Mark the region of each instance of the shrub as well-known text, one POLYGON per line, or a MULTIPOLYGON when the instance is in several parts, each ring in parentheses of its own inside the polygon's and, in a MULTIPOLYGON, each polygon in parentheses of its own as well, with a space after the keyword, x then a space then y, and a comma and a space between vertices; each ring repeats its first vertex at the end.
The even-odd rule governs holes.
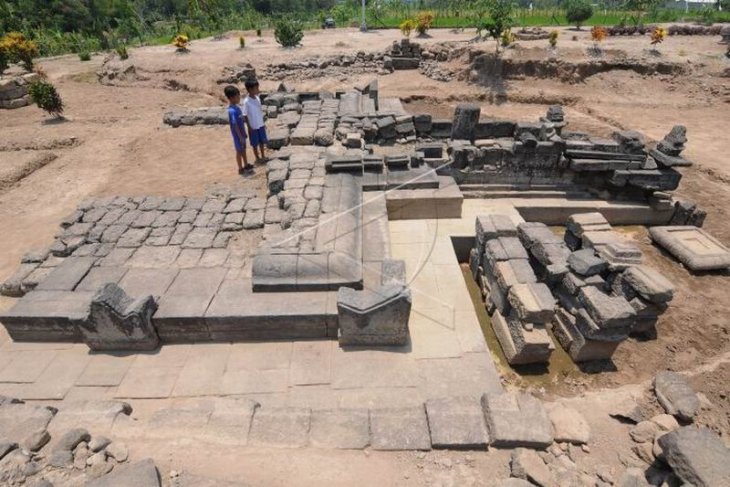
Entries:
POLYGON ((257 27, 256 32, 257 37, 261 37, 262 36, 262 32, 260 28, 258 28, 257 27))
POLYGON ((655 27, 651 34, 651 45, 656 45, 661 43, 667 37, 668 33, 666 28, 660 27, 655 27))
POLYGON ((411 19, 406 19, 400 23, 399 28, 402 34, 406 37, 410 37, 411 34, 414 29, 417 26, 415 21, 411 19))
MULTIPOLYGON (((10 63, 20 62, 29 73, 33 70, 33 59, 39 55, 39 51, 36 43, 26 39, 23 34, 16 32, 10 32, 0 39, 0 58, 4 58, 5 70, 10 63)), ((4 61, 0 60, 0 72, 3 70, 2 65, 4 61)))
POLYGON ((593 8, 591 3, 587 0, 568 0, 565 5, 566 14, 566 19, 571 23, 576 25, 576 27, 580 30, 582 23, 589 19, 593 14, 593 8))
POLYGON ((126 46, 124 45, 120 45, 116 47, 116 51, 120 58, 120 59, 125 60, 129 58, 129 54, 126 46))
POLYGON ((81 62, 90 61, 91 59, 91 54, 87 51, 83 51, 79 53, 78 54, 79 58, 81 62))
POLYGON ((601 55, 601 49, 599 44, 606 38, 608 33, 605 27, 599 26, 594 26, 591 30, 591 37, 594 43, 592 50, 592 54, 597 55, 601 55))
POLYGON ((549 34, 548 41, 549 39, 549 44, 552 48, 556 47, 559 35, 559 31, 557 30, 552 30, 549 34))
POLYGON ((516 36, 508 29, 504 31, 500 37, 500 43, 502 47, 507 47, 512 44, 516 40, 516 36))
POLYGON ((51 115, 57 117, 61 117, 64 109, 62 100, 55 87, 49 81, 38 80, 30 84, 29 89, 29 94, 32 101, 40 108, 44 110, 51 115))
POLYGON ((424 36, 427 32, 432 26, 435 16, 434 12, 430 11, 423 11, 418 13, 415 20, 416 24, 415 28, 419 36, 424 36))
POLYGON ((303 37, 303 32, 301 24, 296 21, 288 19, 283 19, 276 24, 274 32, 275 39, 277 43, 284 47, 294 47, 300 44, 303 37))
POLYGON ((239 39, 239 45, 240 49, 244 49, 245 47, 245 38, 244 36, 240 36, 239 39))
POLYGON ((188 47, 189 39, 187 35, 182 34, 178 34, 173 40, 173 44, 177 49, 178 52, 187 52, 189 51, 188 47))

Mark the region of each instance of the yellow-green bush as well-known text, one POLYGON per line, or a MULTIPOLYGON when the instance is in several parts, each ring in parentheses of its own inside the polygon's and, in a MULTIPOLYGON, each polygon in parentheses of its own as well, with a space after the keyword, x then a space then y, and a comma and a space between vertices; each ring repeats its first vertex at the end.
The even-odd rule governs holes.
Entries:
POLYGON ((37 57, 39 53, 36 43, 30 40, 26 39, 24 35, 18 32, 10 32, 0 39, 0 73, 8 67, 9 63, 20 62, 23 66, 29 72, 33 70, 33 58, 37 57))

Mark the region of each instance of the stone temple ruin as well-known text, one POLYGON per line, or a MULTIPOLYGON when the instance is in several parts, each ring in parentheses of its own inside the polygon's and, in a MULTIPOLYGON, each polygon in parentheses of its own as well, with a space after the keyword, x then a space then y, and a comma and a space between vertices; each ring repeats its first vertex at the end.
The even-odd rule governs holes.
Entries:
MULTIPOLYGON (((186 435, 191 421, 197 439, 223 439, 236 446, 354 448, 382 450, 481 449, 491 447, 547 449, 556 441, 585 445, 590 435, 575 412, 555 403, 551 408, 524 392, 504 392, 474 310, 487 309, 490 326, 509 365, 546 364, 563 351, 574 362, 608 361, 628 336, 654 337, 658 319, 671 303, 675 286, 645 261, 642 249, 623 236, 619 225, 649 225, 651 238, 695 273, 730 268, 730 251, 701 228, 706 214, 693 203, 671 195, 681 181, 686 130, 676 125, 659 144, 649 144, 638 131, 619 131, 606 138, 573 131, 561 107, 553 106, 537 121, 496 120, 483 117, 479 105, 458 104, 452 119, 438 119, 427 113, 409 113, 399 99, 382 97, 376 81, 342 92, 296 92, 285 87, 264 97, 271 150, 262 189, 215 186, 205 196, 167 197, 148 195, 89 198, 62 221, 50 247, 25 254, 17 271, 0 286, 1 293, 18 299, 0 318, 14 342, 84 342, 92 351, 149 351, 171 343, 317 340, 333 344, 332 379, 310 381, 328 392, 352 391, 360 409, 318 409, 313 406, 272 407, 244 398, 161 409, 142 422, 117 414, 112 431, 123 439, 144 433, 165 441, 186 435), (363 376, 377 389, 412 395, 408 406, 388 407, 364 402, 363 376), (470 299, 465 283, 474 280, 482 298, 470 299), (417 368, 429 386, 419 386, 417 368)), ((171 127, 226 123, 223 108, 167 112, 162 120, 171 127)), ((656 394, 667 411, 676 409, 691 389, 682 378, 656 381, 656 394)), ((242 373, 230 381, 204 379, 206 395, 253 394, 242 373)), ((669 463, 673 458, 687 427, 661 437, 669 463)), ((535 451, 521 449, 514 452, 511 473, 516 474, 535 451)), ((140 397, 123 382, 116 397, 140 397)), ((129 382, 148 373, 140 366, 129 382)))
MULTIPOLYGON (((642 252, 622 238, 609 223, 654 225, 653 238, 693 269, 727 268, 727 249, 700 230, 705 214, 692 203, 672 198, 682 176, 676 168, 692 164, 681 156, 686 140, 685 127, 677 126, 652 149, 639 132, 621 130, 608 139, 570 131, 561 106, 552 106, 538 122, 482 119, 479 105, 459 104, 451 121, 407 112, 398 99, 380 97, 376 80, 360 88, 336 93, 301 93, 282 87, 264 98, 273 154, 267 165, 267 194, 220 188, 205 198, 111 197, 86 201, 62 222, 55 242, 45 251, 26 254, 18 271, 2 285, 3 294, 21 298, 1 319, 14 341, 84 341, 95 350, 153 348, 160 343, 317 338, 337 338, 342 345, 406 345, 411 299, 404 261, 390 259, 388 220, 461 218, 464 199, 517 198, 516 208, 526 221, 516 225, 508 215, 478 216, 468 261, 492 318, 492 326, 511 364, 547 362, 555 347, 551 334, 576 362, 609 358, 620 342, 630 335, 648 333, 672 297, 672 284, 642 262, 642 252), (235 234, 263 229, 257 249, 235 250, 228 245, 235 234), (534 195, 570 197, 576 204, 529 204, 534 195), (671 240, 701 238, 712 257, 697 257, 699 243, 671 244, 671 240), (547 225, 566 226, 563 237, 547 225)), ((222 122, 221 109, 166 113, 164 121, 172 126, 222 122)), ((407 43, 397 46, 399 54, 411 56, 407 43)))

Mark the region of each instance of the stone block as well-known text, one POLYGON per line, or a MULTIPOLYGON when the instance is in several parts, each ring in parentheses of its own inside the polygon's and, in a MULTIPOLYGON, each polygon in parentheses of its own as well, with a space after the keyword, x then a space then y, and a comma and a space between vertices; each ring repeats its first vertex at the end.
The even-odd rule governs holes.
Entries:
POLYGON ((497 309, 492 315, 491 324, 508 363, 514 365, 540 363, 547 363, 554 349, 552 342, 544 326, 540 324, 522 323, 513 312, 506 317, 497 309))
POLYGON ((535 451, 523 448, 518 448, 513 451, 510 460, 510 468, 513 482, 519 479, 524 479, 529 486, 536 485, 546 487, 554 485, 555 481, 550 469, 540 455, 535 451))
POLYGON ((528 255, 527 252, 518 238, 514 237, 498 237, 498 238, 487 241, 485 247, 485 254, 487 254, 487 258, 493 261, 501 261, 515 259, 528 259, 528 255))
POLYGON ((367 409, 336 409, 332 410, 317 410, 312 412, 311 419, 311 426, 309 435, 310 445, 317 448, 338 449, 362 449, 369 445, 370 441, 369 413, 367 409))
POLYGON ((358 291, 347 287, 341 287, 338 292, 337 305, 338 309, 339 337, 339 345, 406 345, 408 338, 408 323, 412 301, 409 289, 403 285, 395 284, 389 284, 378 289, 358 291))
POLYGON ((588 444, 591 434, 590 426, 582 415, 577 411, 560 403, 546 405, 553 426, 554 434, 554 438, 556 442, 567 442, 575 444, 588 444))
POLYGON ((496 262, 494 269, 494 276, 501 289, 506 293, 513 285, 520 284, 536 283, 537 279, 528 261, 521 259, 508 260, 510 261, 496 262))
POLYGON ((458 397, 452 397, 428 399, 425 404, 431 438, 432 448, 459 449, 486 449, 489 443, 489 438, 479 398, 464 396, 458 397))
POLYGON ((633 308, 623 296, 611 296, 594 287, 582 287, 578 294, 578 299, 586 308, 593 320, 602 328, 619 328, 629 326, 632 320, 635 316, 635 312, 633 308))
POLYGON ((554 315, 555 300, 552 295, 549 288, 544 283, 527 283, 523 284, 515 284, 509 290, 508 299, 514 311, 521 321, 531 323, 545 323, 551 321, 554 315))
POLYGON ((572 271, 582 276, 589 277, 603 272, 609 265, 602 259, 596 256, 594 249, 582 249, 571 253, 567 260, 568 265, 572 271))
POLYGON ((666 250, 692 271, 705 271, 726 269, 730 267, 730 250, 704 230, 693 226, 664 226, 650 228, 649 233, 652 241, 666 250))
MULTIPOLYGON (((618 241, 597 247, 598 254, 602 259, 608 263, 608 267, 610 271, 622 271, 632 266, 641 264, 643 257, 642 252, 635 245, 625 242, 618 241)), ((611 232, 603 232, 606 233, 613 233, 611 232)))
POLYGON ((676 475, 686 483, 699 487, 709 487, 730 485, 730 452, 718 435, 706 428, 682 427, 659 437, 658 443, 662 450, 665 461, 669 464, 676 475))
POLYGON ((431 450, 431 444, 428 423, 425 410, 423 405, 413 407, 382 409, 371 410, 371 432, 372 436, 371 445, 374 450, 431 450))
POLYGON ((463 103, 458 105, 455 110, 451 134, 451 140, 463 140, 474 141, 476 137, 476 127, 479 121, 480 111, 480 107, 475 104, 469 104, 463 103))
POLYGON ((11 297, 20 297, 26 293, 23 289, 23 283, 38 267, 38 263, 22 263, 15 272, 3 282, 0 288, 0 294, 11 297))
POLYGON ((0 320, 14 341, 46 341, 75 342, 80 341, 81 336, 78 330, 78 323, 86 319, 93 292, 45 291, 36 290, 27 294, 15 303, 13 307, 0 315, 0 320))
POLYGON ((481 401, 492 446, 510 448, 521 446, 542 449, 548 447, 553 441, 552 425, 545 409, 541 401, 526 393, 516 392, 518 393, 487 393, 483 395, 481 401))
POLYGON ((602 231, 611 230, 611 226, 602 214, 598 212, 591 212, 587 213, 581 213, 570 215, 566 223, 566 228, 578 238, 582 238, 584 232, 593 231, 602 231))
POLYGON ((662 371, 657 374, 654 379, 654 391, 659 402, 668 414, 676 416, 685 421, 692 421, 695 416, 698 412, 700 407, 700 401, 693 389, 685 377, 675 372, 667 371, 662 371))
POLYGON ((92 299, 88 319, 79 325, 79 329, 85 343, 93 350, 153 350, 159 345, 159 339, 150 319, 157 308, 156 300, 151 296, 134 299, 128 296, 120 287, 113 283, 107 283, 97 291, 92 299))
POLYGON ((674 288, 673 283, 653 268, 643 265, 637 265, 629 268, 622 273, 617 280, 622 282, 631 287, 636 294, 649 301, 656 304, 661 304, 669 302, 673 298, 674 288))
POLYGON ((608 341, 602 340, 594 340, 583 336, 577 326, 577 319, 572 315, 563 309, 559 307, 552 328, 553 333, 561 345, 566 351, 574 362, 578 363, 596 360, 605 360, 610 359, 621 341, 619 340, 608 341))
POLYGON ((311 419, 311 410, 307 408, 260 408, 255 412, 249 435, 249 445, 259 447, 288 448, 299 448, 307 446, 311 419))

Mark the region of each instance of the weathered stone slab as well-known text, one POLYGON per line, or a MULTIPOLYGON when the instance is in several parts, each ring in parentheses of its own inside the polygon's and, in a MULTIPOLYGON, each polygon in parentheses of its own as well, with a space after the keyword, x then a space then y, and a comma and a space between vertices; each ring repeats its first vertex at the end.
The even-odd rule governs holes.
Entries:
POLYGON ((730 451, 715 433, 706 428, 683 427, 659 437, 658 442, 667 463, 671 466, 674 473, 687 483, 699 487, 709 487, 730 485, 730 451))
POLYGON ((12 403, 8 404, 3 404, 0 408, 0 430, 2 437, 8 440, 18 442, 26 438, 29 433, 41 430, 45 430, 52 419, 55 411, 49 408, 35 405, 18 403, 12 403))
POLYGON ((489 437, 484 420, 484 416, 479 399, 473 397, 462 396, 433 399, 427 400, 425 404, 433 448, 462 449, 486 449, 489 443, 489 437))
POLYGON ((615 328, 629 326, 631 321, 635 316, 635 311, 625 298, 621 296, 610 296, 594 286, 582 287, 578 294, 578 298, 581 303, 585 305, 588 312, 601 328, 615 328))
POLYGON ((604 260, 596 256, 594 249, 583 249, 571 253, 567 260, 569 268, 578 274, 584 276, 591 276, 601 273, 608 265, 604 260))
POLYGON ((554 311, 555 301, 549 288, 543 283, 528 283, 524 284, 515 284, 509 289, 508 299, 512 307, 522 321, 532 323, 545 323, 551 321, 554 315, 554 311))
POLYGON ((423 405, 413 407, 403 408, 379 409, 371 410, 371 420, 372 448, 376 450, 431 450, 431 444, 426 413, 423 405))
POLYGON ((93 350, 153 350, 159 345, 159 339, 151 320, 152 314, 156 311, 157 305, 154 298, 150 295, 135 300, 129 297, 122 288, 113 283, 108 283, 99 289, 92 299, 88 319, 79 325, 79 329, 85 342, 93 350))
POLYGON ((686 421, 692 421, 699 410, 700 406, 699 399, 685 377, 675 372, 667 371, 662 371, 657 374, 654 379, 654 390, 659 402, 668 414, 674 415, 686 421))
POLYGON ((76 286, 76 290, 83 291, 95 292, 101 288, 104 284, 111 283, 118 283, 123 277, 127 271, 127 269, 122 267, 93 267, 80 283, 76 286))
POLYGON ((160 487, 161 485, 159 473, 152 459, 146 459, 135 463, 118 467, 112 472, 99 478, 90 481, 86 483, 86 487, 160 487))
POLYGON ((282 448, 299 448, 307 446, 311 419, 311 410, 307 408, 260 408, 255 412, 249 436, 249 444, 252 446, 282 448))
POLYGON ((484 412, 492 446, 508 448, 522 446, 536 448, 545 448, 553 442, 552 424, 541 401, 525 393, 506 393, 498 394, 488 393, 483 395, 481 401, 484 412))
POLYGON ((367 409, 336 409, 313 411, 311 416, 310 445, 319 448, 352 449, 362 449, 369 445, 370 441, 369 413, 367 409))
POLYGON ((47 278, 36 287, 36 290, 49 291, 72 291, 90 270, 96 261, 95 257, 80 257, 76 258, 72 257, 66 259, 49 274, 47 278))
POLYGON ((524 247, 518 238, 514 237, 499 237, 499 238, 488 240, 485 245, 485 252, 488 258, 494 261, 501 261, 513 259, 528 259, 528 254, 524 247))
POLYGON ((649 301, 656 304, 661 304, 669 301, 673 298, 674 288, 673 283, 653 268, 642 265, 637 266, 633 266, 624 271, 617 280, 631 287, 636 294, 649 301))
POLYGON ((604 231, 612 229, 609 223, 601 213, 595 212, 591 212, 589 213, 584 213, 574 214, 569 217, 566 223, 567 230, 574 234, 577 238, 582 238, 584 232, 593 231, 604 231))
POLYGON ((730 250, 704 230, 693 226, 680 226, 672 227, 666 226, 664 227, 653 227, 649 229, 650 237, 655 243, 664 248, 692 271, 704 271, 726 269, 730 266, 730 250))
POLYGON ((544 326, 527 323, 523 324, 514 314, 504 317, 498 308, 492 315, 491 325, 509 364, 514 365, 540 363, 547 363, 554 349, 553 344, 544 326))
POLYGON ((555 442, 567 442, 575 444, 585 444, 589 442, 591 433, 589 425, 583 416, 577 411, 560 403, 555 403, 551 404, 546 404, 549 414, 550 419, 553 425, 555 442))
POLYGON ((552 330, 561 345, 571 357, 574 362, 584 362, 596 360, 603 360, 610 359, 621 341, 618 340, 607 341, 605 340, 596 340, 584 337, 578 328, 576 317, 572 315, 563 309, 559 308, 554 321, 552 330))

